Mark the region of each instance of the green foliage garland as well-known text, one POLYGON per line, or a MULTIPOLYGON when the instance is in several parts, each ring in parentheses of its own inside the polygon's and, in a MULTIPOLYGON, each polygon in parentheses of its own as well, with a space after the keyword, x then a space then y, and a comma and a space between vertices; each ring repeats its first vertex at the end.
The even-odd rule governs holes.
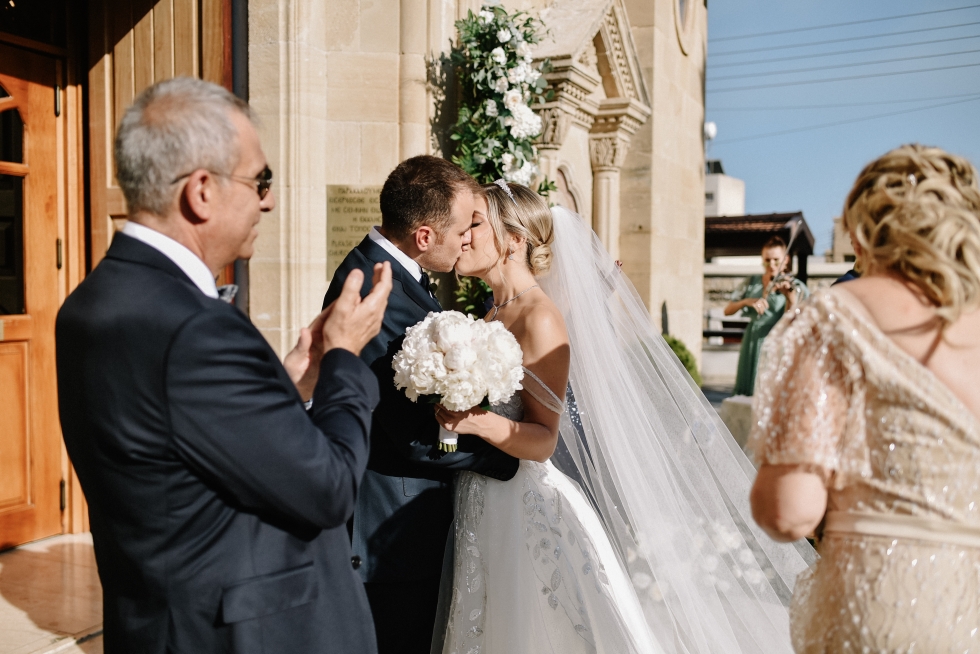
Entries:
MULTIPOLYGON (((550 101, 554 95, 543 76, 550 68, 550 61, 533 66, 532 46, 538 43, 545 26, 539 21, 521 10, 510 14, 502 5, 487 3, 477 15, 469 11, 466 18, 456 22, 458 41, 450 56, 457 72, 460 88, 458 116, 449 138, 457 144, 452 160, 484 185, 500 179, 529 186, 538 175, 537 154, 533 141, 541 133, 541 119, 531 108, 532 104, 550 101)), ((458 310, 481 317, 486 300, 492 295, 488 286, 477 278, 461 278, 454 294, 458 310)), ((538 186, 538 192, 545 195, 557 187, 546 178, 538 186)))
MULTIPOLYGON (((482 183, 490 183, 501 178, 528 186, 538 174, 537 153, 532 141, 541 133, 541 118, 531 110, 532 104, 546 102, 554 96, 542 74, 551 69, 548 60, 537 66, 532 65, 532 46, 539 43, 544 24, 523 11, 508 13, 504 6, 486 4, 477 15, 469 11, 466 18, 457 21, 458 43, 450 55, 457 72, 461 90, 457 120, 450 138, 458 144, 452 160, 482 183)), ((538 192, 550 191, 554 186, 546 181, 538 192)))

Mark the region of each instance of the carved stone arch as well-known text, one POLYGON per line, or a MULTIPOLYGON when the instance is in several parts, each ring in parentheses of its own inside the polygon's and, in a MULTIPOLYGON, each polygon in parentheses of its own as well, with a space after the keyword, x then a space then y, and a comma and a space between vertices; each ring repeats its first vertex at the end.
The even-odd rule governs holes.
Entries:
POLYGON ((691 33, 695 22, 694 15, 697 10, 697 2, 694 0, 674 0, 673 5, 674 24, 680 50, 685 55, 689 55, 689 44, 691 37, 691 33))
POLYGON ((570 148, 585 152, 592 173, 590 201, 579 207, 582 215, 590 208, 593 227, 611 253, 617 257, 619 249, 619 171, 624 162, 631 138, 651 114, 650 100, 623 0, 557 0, 540 14, 551 36, 537 47, 535 55, 538 60, 550 59, 553 69, 545 76, 555 93, 554 100, 538 108, 544 126, 538 144, 543 174, 554 180, 565 157, 558 152, 570 148), (579 136, 587 141, 573 143, 579 136))
POLYGON ((557 173, 555 181, 561 194, 568 196, 570 202, 559 201, 555 203, 582 215, 584 207, 584 200, 582 192, 578 185, 571 165, 567 162, 561 162, 557 168, 557 173))

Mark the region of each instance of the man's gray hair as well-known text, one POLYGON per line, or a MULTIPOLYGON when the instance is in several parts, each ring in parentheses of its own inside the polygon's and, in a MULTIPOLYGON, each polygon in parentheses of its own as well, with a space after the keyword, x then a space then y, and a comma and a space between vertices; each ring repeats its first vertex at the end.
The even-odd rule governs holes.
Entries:
POLYGON ((198 169, 205 169, 221 175, 229 175, 238 163, 240 154, 237 130, 231 119, 231 111, 237 111, 253 122, 257 121, 249 105, 220 86, 191 77, 180 77, 160 82, 144 90, 127 110, 120 123, 114 146, 116 177, 125 197, 130 216, 141 211, 164 216, 172 203, 176 189, 175 180, 198 169))

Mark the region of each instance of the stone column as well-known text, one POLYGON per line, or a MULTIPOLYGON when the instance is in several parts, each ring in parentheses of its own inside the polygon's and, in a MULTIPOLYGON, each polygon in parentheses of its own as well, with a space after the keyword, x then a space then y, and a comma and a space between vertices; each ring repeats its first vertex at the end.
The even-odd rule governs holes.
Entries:
POLYGON ((262 216, 255 253, 250 263, 250 312, 252 320, 281 357, 294 345, 300 329, 318 314, 326 287, 326 169, 323 163, 327 131, 326 42, 327 27, 325 3, 302 0, 249 0, 249 55, 250 103, 262 120, 259 132, 270 167, 274 170, 276 209, 262 216))
POLYGON ((399 155, 400 161, 427 152, 428 120, 428 102, 426 66, 425 58, 427 47, 428 17, 426 0, 400 0, 399 99, 399 155))
POLYGON ((595 134, 589 139, 590 155, 593 173, 593 228, 613 258, 620 259, 620 171, 628 149, 628 140, 616 132, 595 134))

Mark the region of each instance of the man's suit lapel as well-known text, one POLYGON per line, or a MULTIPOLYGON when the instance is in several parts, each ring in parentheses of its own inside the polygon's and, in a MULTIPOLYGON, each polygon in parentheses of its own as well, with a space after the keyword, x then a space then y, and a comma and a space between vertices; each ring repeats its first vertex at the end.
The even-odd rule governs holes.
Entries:
POLYGON ((375 263, 387 261, 391 264, 393 277, 401 282, 407 296, 425 311, 441 311, 442 307, 434 297, 389 253, 372 240, 367 235, 357 247, 366 258, 375 263))

